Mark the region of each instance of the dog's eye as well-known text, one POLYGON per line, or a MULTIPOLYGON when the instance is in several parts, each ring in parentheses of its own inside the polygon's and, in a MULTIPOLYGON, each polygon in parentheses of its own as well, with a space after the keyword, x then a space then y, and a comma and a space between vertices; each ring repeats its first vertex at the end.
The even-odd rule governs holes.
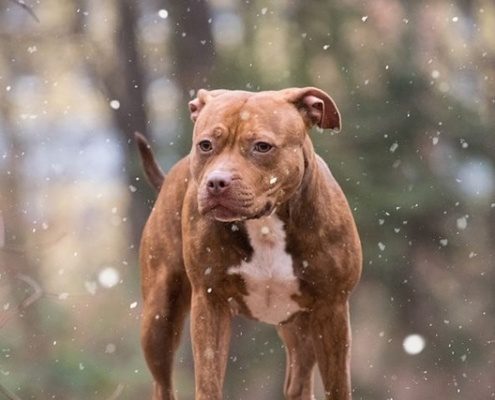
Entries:
POLYGON ((212 151, 213 147, 212 142, 209 140, 203 140, 198 143, 198 145, 199 147, 202 152, 208 152, 212 151))
POLYGON ((254 151, 261 153, 266 153, 270 151, 273 147, 271 144, 264 142, 256 142, 254 146, 254 151))

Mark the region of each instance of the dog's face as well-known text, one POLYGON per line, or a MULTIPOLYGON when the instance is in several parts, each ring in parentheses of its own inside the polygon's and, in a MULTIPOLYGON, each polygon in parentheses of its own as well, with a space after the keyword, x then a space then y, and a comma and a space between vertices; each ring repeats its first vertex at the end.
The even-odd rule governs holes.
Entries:
POLYGON ((192 118, 195 123, 191 156, 191 173, 198 186, 198 208, 200 213, 220 221, 232 221, 257 218, 271 214, 278 205, 288 200, 297 190, 301 183, 305 168, 303 148, 308 129, 314 124, 324 128, 340 129, 340 116, 334 103, 326 93, 314 88, 288 89, 276 92, 261 92, 257 93, 221 90, 211 91, 199 90, 197 98, 189 103, 192 118))

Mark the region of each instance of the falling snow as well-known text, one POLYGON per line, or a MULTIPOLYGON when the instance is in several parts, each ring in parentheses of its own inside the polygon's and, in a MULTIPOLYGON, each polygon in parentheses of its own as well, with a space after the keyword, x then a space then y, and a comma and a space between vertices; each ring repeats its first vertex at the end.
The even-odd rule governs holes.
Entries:
POLYGON ((112 109, 117 110, 120 108, 120 101, 116 100, 111 100, 109 104, 112 109))
POLYGON ((468 216, 464 216, 459 218, 458 218, 456 222, 457 226, 458 229, 463 230, 467 228, 467 220, 468 216))
POLYGON ((99 272, 98 277, 98 281, 100 285, 106 288, 111 288, 115 286, 119 282, 120 278, 119 272, 113 267, 105 267, 99 272))
POLYGON ((165 9, 160 9, 158 12, 159 17, 163 19, 166 19, 168 16, 169 15, 167 10, 165 9))
POLYGON ((421 335, 417 334, 409 334, 411 335, 406 336, 403 341, 403 348, 406 353, 412 355, 416 355, 420 353, 424 350, 426 344, 425 340, 421 335))

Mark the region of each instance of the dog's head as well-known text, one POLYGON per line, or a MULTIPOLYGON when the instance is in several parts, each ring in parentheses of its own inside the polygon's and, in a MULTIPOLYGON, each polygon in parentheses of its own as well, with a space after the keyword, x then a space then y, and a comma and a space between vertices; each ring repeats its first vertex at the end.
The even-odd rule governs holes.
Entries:
POLYGON ((191 173, 198 186, 198 205, 200 213, 221 221, 230 221, 257 218, 271 214, 278 205, 288 200, 297 190, 301 183, 305 168, 303 148, 309 128, 315 124, 320 127, 339 130, 341 126, 339 111, 330 96, 319 89, 308 87, 254 93, 242 91, 216 90, 211 91, 199 90, 196 98, 189 103, 191 118, 195 122, 191 155, 191 173))

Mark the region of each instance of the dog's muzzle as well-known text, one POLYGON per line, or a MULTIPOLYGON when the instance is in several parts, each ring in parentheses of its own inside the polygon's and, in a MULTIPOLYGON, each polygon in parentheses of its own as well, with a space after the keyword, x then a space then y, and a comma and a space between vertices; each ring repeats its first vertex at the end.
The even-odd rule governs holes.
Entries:
POLYGON ((255 201, 256 197, 252 191, 244 185, 241 178, 228 172, 216 170, 211 172, 202 183, 198 195, 198 204, 200 213, 219 221, 230 222, 241 220, 260 218, 268 215, 272 213, 274 209, 274 204, 271 200, 261 203, 255 201))

